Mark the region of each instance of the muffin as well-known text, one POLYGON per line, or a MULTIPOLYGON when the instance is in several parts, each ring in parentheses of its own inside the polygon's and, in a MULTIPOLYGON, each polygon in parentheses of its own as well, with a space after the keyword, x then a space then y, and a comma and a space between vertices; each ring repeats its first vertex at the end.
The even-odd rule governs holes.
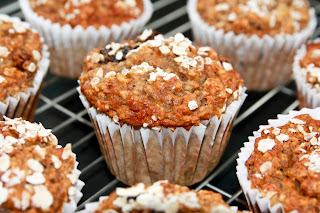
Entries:
POLYGON ((151 186, 147 187, 142 183, 137 184, 134 186, 126 188, 117 188, 116 191, 112 192, 109 197, 101 197, 99 203, 90 203, 86 205, 86 209, 78 213, 95 213, 112 212, 112 213, 121 212, 173 212, 171 213, 179 212, 218 213, 218 212, 231 213, 241 212, 237 211, 237 207, 229 207, 222 198, 220 194, 205 190, 201 190, 197 192, 193 190, 191 190, 184 186, 175 185, 171 184, 166 181, 158 181, 151 186))
POLYGON ((278 1, 272 0, 268 1, 248 0, 235 1, 229 0, 225 1, 203 0, 190 0, 188 3, 188 12, 190 19, 195 40, 197 44, 211 46, 215 48, 219 54, 230 59, 234 67, 243 77, 248 90, 266 90, 271 89, 279 85, 283 85, 290 81, 292 63, 295 50, 311 36, 315 29, 316 25, 316 19, 314 10, 310 8, 309 4, 307 0, 282 0, 278 1))
POLYGON ((34 112, 37 105, 42 84, 49 65, 47 47, 43 44, 39 34, 30 29, 28 24, 20 21, 20 19, 11 17, 4 15, 0 15, 0 96, 0 111, 1 121, 4 115, 11 118, 18 117, 22 117, 27 120, 33 120, 34 112))
POLYGON ((320 62, 319 64, 320 56, 319 52, 320 50, 320 44, 318 39, 314 41, 309 41, 308 44, 301 46, 297 51, 295 58, 294 57, 293 72, 297 89, 297 94, 299 101, 299 107, 301 108, 305 107, 309 108, 313 108, 320 107, 320 91, 318 75, 320 68, 320 62))
POLYGON ((291 212, 295 211, 300 213, 307 212, 320 212, 320 198, 319 175, 320 171, 319 150, 319 144, 318 140, 320 131, 320 116, 320 108, 312 109, 305 108, 300 111, 292 111, 287 115, 281 115, 275 120, 269 120, 269 125, 265 126, 261 126, 259 132, 254 132, 253 137, 249 137, 249 140, 242 149, 238 159, 237 176, 251 210, 255 212, 291 212))
POLYGON ((0 121, 0 136, 1 140, 0 147, 0 212, 50 212, 54 213, 59 212, 74 212, 76 208, 76 204, 83 195, 80 191, 84 184, 78 178, 80 171, 76 169, 77 163, 75 159, 75 155, 71 150, 71 144, 67 144, 65 148, 57 145, 57 139, 51 132, 51 130, 45 128, 41 125, 22 120, 21 118, 12 119, 6 118, 6 121, 0 121))
POLYGON ((104 45, 114 41, 121 41, 124 39, 131 39, 141 32, 143 27, 150 18, 152 14, 152 3, 148 0, 111 0, 107 1, 103 0, 48 0, 44 1, 40 0, 19 0, 20 6, 25 17, 28 22, 41 33, 49 47, 51 58, 51 64, 50 71, 60 76, 78 79, 82 69, 83 61, 84 56, 95 47, 104 45))
POLYGON ((85 57, 83 72, 79 79, 80 86, 78 89, 81 99, 93 122, 101 149, 110 170, 121 181, 129 185, 141 182, 148 184, 165 179, 183 185, 191 185, 202 180, 217 164, 227 144, 230 134, 234 119, 246 96, 243 81, 238 73, 234 71, 228 59, 219 57, 211 47, 195 47, 190 40, 179 33, 167 39, 160 34, 156 35, 152 30, 146 30, 135 40, 130 40, 119 43, 112 43, 101 49, 96 48, 85 57))

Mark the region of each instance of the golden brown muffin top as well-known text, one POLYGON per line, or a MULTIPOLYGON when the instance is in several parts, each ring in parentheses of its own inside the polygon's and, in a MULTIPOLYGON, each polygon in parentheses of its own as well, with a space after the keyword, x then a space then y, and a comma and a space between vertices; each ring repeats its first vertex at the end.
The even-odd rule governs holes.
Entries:
POLYGON ((38 69, 37 65, 41 58, 42 45, 39 34, 34 32, 20 24, 0 20, 0 102, 6 102, 8 96, 17 97, 18 93, 22 92, 26 93, 28 88, 33 86, 33 81, 38 69))
POLYGON ((318 42, 314 42, 316 43, 311 43, 306 45, 306 54, 299 62, 301 67, 301 71, 304 76, 306 76, 306 82, 311 84, 313 88, 316 88, 319 92, 320 90, 320 84, 319 86, 320 78, 320 43, 318 42))
POLYGON ((265 35, 275 36, 277 34, 293 34, 302 30, 307 26, 310 19, 309 10, 309 4, 307 0, 237 0, 239 1, 231 0, 198 0, 197 10, 202 19, 207 23, 214 26, 218 29, 222 29, 226 32, 233 32, 236 34, 244 34, 248 36, 256 35, 262 37, 265 35))
POLYGON ((50 129, 46 129, 40 124, 33 123, 23 120, 20 118, 10 119, 5 117, 5 121, 0 121, 0 142, 1 140, 0 147, 0 154, 9 153, 16 149, 23 149, 30 146, 35 146, 37 145, 42 148, 48 146, 57 146, 58 142, 57 138, 52 134, 50 129))
POLYGON ((189 127, 193 125, 199 125, 200 120, 207 120, 216 115, 220 117, 231 102, 238 99, 243 81, 238 73, 234 71, 228 59, 220 58, 211 47, 196 47, 192 45, 191 41, 179 33, 167 39, 160 35, 153 36, 151 31, 146 30, 136 41, 125 41, 121 43, 112 43, 101 49, 95 49, 88 54, 84 61, 83 73, 80 77, 81 91, 90 103, 98 110, 106 114, 116 122, 127 123, 136 126, 151 127, 157 129, 162 126, 169 127, 189 127))
POLYGON ((75 156, 71 150, 71 143, 64 148, 56 145, 56 138, 47 130, 40 125, 17 119, 9 119, 0 122, 0 138, 2 138, 0 144, 0 212, 28 212, 32 213, 41 212, 45 212, 56 213, 62 210, 64 202, 69 202, 72 197, 76 195, 76 190, 75 185, 78 179, 75 163, 75 156))
POLYGON ((158 181, 151 186, 147 187, 142 183, 140 183, 128 188, 117 188, 115 192, 111 193, 109 197, 101 202, 98 209, 93 213, 102 213, 106 211, 114 213, 120 212, 137 213, 147 213, 182 212, 193 212, 204 213, 215 212, 236 213, 237 210, 230 208, 223 200, 221 195, 207 190, 201 190, 197 192, 193 190, 188 189, 188 187, 170 184, 166 181, 158 181))
POLYGON ((29 0, 31 7, 38 15, 50 20, 54 23, 60 23, 60 25, 70 24, 73 28, 80 24, 85 30, 88 26, 92 26, 98 29, 102 26, 110 27, 113 25, 120 25, 125 22, 128 22, 132 19, 136 19, 142 14, 144 9, 143 0, 73 0, 29 0))
POLYGON ((320 121, 313 119, 309 114, 303 114, 293 118, 285 125, 278 127, 273 127, 263 130, 260 137, 255 140, 254 150, 250 157, 246 163, 248 170, 248 178, 252 183, 252 188, 258 188, 263 197, 269 197, 272 206, 278 203, 283 205, 285 212, 296 210, 301 213, 304 212, 319 212, 320 210, 320 126, 320 121))

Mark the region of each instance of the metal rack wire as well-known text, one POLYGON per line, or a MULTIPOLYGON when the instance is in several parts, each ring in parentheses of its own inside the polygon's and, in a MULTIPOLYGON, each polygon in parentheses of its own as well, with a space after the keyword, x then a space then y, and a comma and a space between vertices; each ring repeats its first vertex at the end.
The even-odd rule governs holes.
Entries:
MULTIPOLYGON (((89 118, 78 97, 76 89, 78 85, 76 81, 58 77, 48 73, 45 81, 36 112, 35 121, 40 122, 47 128, 52 128, 53 133, 58 137, 61 144, 64 145, 70 141, 73 145, 73 150, 77 155, 77 159, 79 162, 79 168, 82 173, 80 177, 86 184, 82 191, 84 195, 80 203, 78 209, 82 209, 85 203, 98 200, 99 196, 108 194, 119 186, 124 186, 109 171, 100 152, 93 128, 89 118)), ((235 172, 237 154, 247 138, 253 131, 258 129, 259 125, 266 124, 268 119, 275 118, 277 114, 286 113, 290 110, 296 109, 299 103, 296 99, 295 84, 292 82, 286 86, 278 87, 266 92, 250 92, 235 122, 232 134, 227 148, 218 167, 202 182, 191 187, 197 190, 206 189, 221 193, 228 204, 239 206, 240 209, 246 209, 246 205, 235 172)), ((152 0, 154 9, 154 14, 146 28, 152 28, 167 36, 173 35, 179 32, 183 33, 192 40, 191 26, 187 15, 186 6, 186 1, 176 0, 152 0)), ((23 18, 19 5, 16 1, 2 0, 0 4, 0 13, 3 13, 23 18)), ((320 1, 313 0, 309 2, 316 10, 318 17, 320 13, 320 1)), ((320 36, 320 28, 317 27, 314 38, 320 36)))

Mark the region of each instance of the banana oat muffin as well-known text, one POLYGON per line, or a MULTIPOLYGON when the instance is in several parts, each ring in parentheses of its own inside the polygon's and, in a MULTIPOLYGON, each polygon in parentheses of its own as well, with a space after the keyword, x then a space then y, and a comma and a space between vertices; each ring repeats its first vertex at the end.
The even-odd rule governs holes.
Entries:
POLYGON ((244 79, 246 87, 250 90, 268 90, 278 86, 287 84, 291 80, 293 58, 296 50, 302 44, 312 35, 317 25, 317 20, 315 14, 315 10, 311 8, 307 0, 241 0, 237 1, 231 0, 190 0, 188 3, 188 13, 191 23, 195 41, 199 45, 204 45, 214 47, 221 56, 229 58, 235 68, 241 75, 244 79))
MULTIPOLYGON (((255 143, 252 146, 252 152, 245 164, 247 171, 247 178, 251 183, 251 187, 245 186, 239 178, 240 182, 245 191, 258 189, 262 199, 269 200, 271 208, 274 208, 272 212, 276 212, 276 209, 282 206, 285 212, 290 212, 295 210, 300 213, 307 212, 320 212, 320 187, 319 183, 320 179, 320 153, 319 149, 320 121, 312 117, 320 118, 316 113, 319 113, 319 108, 313 111, 309 109, 310 113, 302 114, 290 118, 288 122, 285 116, 279 117, 281 126, 271 124, 271 127, 263 128, 260 135, 250 140, 255 143)), ((251 201, 254 207, 253 197, 260 197, 259 195, 255 196, 250 194, 251 201)), ((261 212, 270 212, 260 208, 261 212)), ((242 150, 244 154, 247 152, 242 150)), ((268 203, 264 202, 265 206, 268 203)))
POLYGON ((26 19, 30 24, 41 32, 47 43, 50 49, 51 59, 51 64, 50 71, 57 75, 65 77, 77 79, 80 75, 83 67, 83 59, 87 53, 95 47, 104 45, 113 41, 118 42, 127 39, 131 39, 137 36, 142 30, 144 26, 151 17, 153 11, 151 0, 19 0, 21 9, 26 19))
POLYGON ((320 44, 319 40, 318 40, 308 42, 308 44, 304 45, 298 50, 296 55, 294 59, 293 70, 294 75, 297 88, 297 94, 299 101, 299 107, 301 108, 305 107, 309 108, 313 108, 320 107, 320 80, 319 76, 320 72, 320 62, 319 64, 320 56, 320 44))
POLYGON ((227 144, 234 119, 246 96, 243 81, 233 68, 228 59, 220 58, 212 48, 193 46, 191 41, 180 33, 171 38, 164 38, 161 34, 156 35, 152 30, 146 30, 135 40, 108 44, 105 48, 95 49, 85 57, 83 72, 79 79, 80 86, 79 91, 80 97, 94 124, 102 152, 110 170, 121 181, 130 185, 141 182, 148 184, 165 179, 183 185, 191 185, 202 180, 217 164, 227 144))
POLYGON ((11 18, 5 15, 0 15, 0 113, 1 117, 5 115, 12 118, 15 117, 22 117, 25 119, 32 120, 35 107, 38 101, 38 95, 40 92, 40 86, 46 74, 49 63, 47 58, 48 56, 42 44, 39 34, 29 29, 27 24, 22 22, 16 18, 11 18))
POLYGON ((135 19, 140 16, 143 12, 144 8, 143 4, 143 0, 72 0, 29 0, 31 7, 36 14, 50 20, 54 23, 58 23, 61 25, 70 24, 73 28, 79 25, 81 25, 84 29, 90 26, 92 26, 98 29, 101 25, 102 26, 112 27, 112 25, 120 25, 125 22, 129 22, 131 19, 135 19))
POLYGON ((306 82, 310 83, 312 86, 312 88, 316 88, 318 92, 319 90, 320 92, 320 86, 319 84, 320 80, 318 76, 319 76, 320 72, 320 43, 308 43, 310 44, 306 44, 306 55, 300 60, 300 64, 302 75, 304 75, 306 80, 306 82))
POLYGON ((38 69, 37 64, 41 59, 42 45, 39 34, 34 32, 20 24, 0 20, 0 83, 0 101, 5 102, 9 96, 17 98, 20 91, 26 93, 29 87, 33 87, 33 81, 38 69))
POLYGON ((97 213, 110 212, 115 213, 128 212, 126 213, 135 212, 156 212, 160 213, 165 212, 171 212, 173 213, 178 212, 182 213, 187 212, 210 213, 216 213, 220 212, 229 213, 237 213, 237 207, 229 207, 223 200, 221 195, 207 190, 201 190, 197 192, 186 187, 177 185, 170 184, 166 181, 159 181, 148 187, 141 183, 129 188, 117 188, 116 191, 111 193, 110 196, 101 201, 99 205, 93 206, 97 209, 87 206, 83 213, 97 213))
POLYGON ((310 19, 309 11, 310 7, 308 0, 242 0, 238 1, 230 0, 198 0, 197 9, 199 14, 203 20, 211 26, 212 25, 216 27, 216 29, 223 29, 226 33, 231 31, 237 34, 244 34, 248 36, 256 35, 260 37, 267 35, 274 36, 278 34, 293 34, 306 28, 310 19))
POLYGON ((166 39, 161 35, 153 36, 152 31, 145 30, 137 41, 125 41, 121 43, 112 43, 101 49, 95 49, 87 55, 84 61, 84 70, 80 78, 81 90, 91 105, 101 112, 106 114, 117 122, 130 124, 134 126, 153 127, 182 127, 189 128, 194 125, 199 125, 201 120, 207 120, 216 115, 219 119, 230 104, 239 97, 239 88, 243 87, 243 81, 238 73, 234 71, 228 59, 219 57, 213 49, 208 47, 199 47, 193 46, 191 41, 181 34, 166 39))
POLYGON ((74 155, 71 150, 71 144, 67 144, 65 148, 57 145, 57 140, 50 130, 46 129, 41 125, 25 121, 21 119, 6 119, 6 121, 0 121, 0 212, 28 212, 32 213, 41 212, 49 212, 53 213, 60 212, 68 212, 67 209, 75 211, 75 199, 79 199, 80 194, 78 177, 80 172, 76 169, 75 153, 74 155), (68 205, 73 206, 68 208, 68 205))

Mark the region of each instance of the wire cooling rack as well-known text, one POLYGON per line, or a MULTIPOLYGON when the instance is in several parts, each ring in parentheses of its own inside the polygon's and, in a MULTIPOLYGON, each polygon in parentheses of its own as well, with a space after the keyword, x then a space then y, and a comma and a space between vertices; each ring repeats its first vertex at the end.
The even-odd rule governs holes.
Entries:
MULTIPOLYGON (((80 177, 86 184, 82 191, 84 195, 79 204, 78 209, 82 209, 85 203, 95 201, 102 195, 107 195, 117 187, 121 186, 125 186, 114 177, 109 171, 101 154, 97 140, 92 125, 85 109, 80 101, 76 90, 77 84, 76 80, 71 80, 55 76, 49 73, 45 80, 39 103, 35 115, 35 121, 40 122, 47 128, 51 128, 54 134, 58 137, 61 144, 73 143, 73 150, 77 155, 77 159, 80 163, 78 167, 82 172, 80 177)), ((290 110, 297 109, 299 103, 296 98, 295 84, 292 82, 285 86, 280 86, 266 92, 249 92, 246 100, 235 122, 229 143, 219 165, 215 169, 204 181, 191 187, 196 190, 205 189, 221 193, 225 201, 231 205, 239 206, 239 209, 246 209, 245 201, 235 173, 236 161, 239 151, 243 144, 252 133, 259 128, 259 125, 267 124, 267 120, 275 118, 277 114, 286 113, 290 110)), ((191 26, 187 15, 186 6, 186 1, 176 0, 152 0, 153 3, 154 13, 146 28, 155 29, 167 37, 175 34, 179 32, 192 39, 191 26)), ((0 5, 0 13, 3 13, 23 18, 19 5, 16 1, 8 0, 1 0, 0 5)), ((313 0, 309 2, 316 10, 318 18, 320 13, 320 1, 313 0)), ((320 36, 320 29, 318 25, 313 38, 320 36)))

